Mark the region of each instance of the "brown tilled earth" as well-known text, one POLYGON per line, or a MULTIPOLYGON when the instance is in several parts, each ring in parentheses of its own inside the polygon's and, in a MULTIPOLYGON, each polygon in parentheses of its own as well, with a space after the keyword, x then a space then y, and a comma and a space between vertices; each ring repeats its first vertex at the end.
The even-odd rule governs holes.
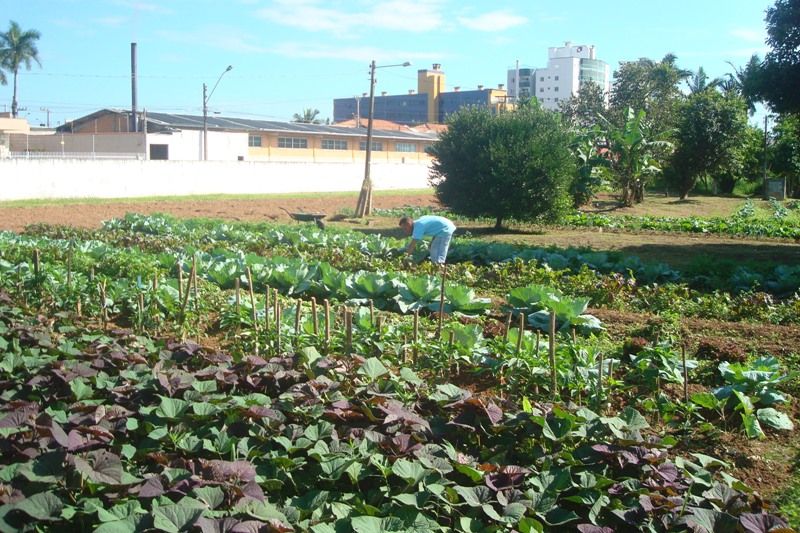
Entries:
MULTIPOLYGON (((287 221, 291 219, 286 211, 293 213, 324 213, 330 216, 339 213, 344 209, 356 209, 357 193, 352 194, 293 197, 273 197, 262 199, 166 200, 94 202, 84 203, 80 202, 28 207, 20 207, 0 204, 0 230, 21 231, 27 225, 37 223, 74 226, 84 228, 98 228, 103 221, 121 217, 128 213, 138 213, 143 214, 162 213, 184 218, 196 217, 225 219, 239 221, 287 221)), ((373 208, 391 208, 409 205, 430 205, 437 204, 433 194, 376 194, 373 199, 373 208)))

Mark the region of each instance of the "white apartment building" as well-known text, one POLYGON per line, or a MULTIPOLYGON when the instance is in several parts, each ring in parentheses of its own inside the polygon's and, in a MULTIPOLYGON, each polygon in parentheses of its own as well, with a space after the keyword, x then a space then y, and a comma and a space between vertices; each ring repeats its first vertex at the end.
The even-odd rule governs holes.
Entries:
POLYGON ((563 47, 549 47, 547 68, 517 68, 508 70, 507 80, 508 94, 512 100, 536 96, 544 109, 557 110, 560 102, 577 94, 582 84, 590 81, 600 86, 607 95, 610 90, 611 79, 609 64, 596 58, 595 46, 575 45, 567 41, 563 47))

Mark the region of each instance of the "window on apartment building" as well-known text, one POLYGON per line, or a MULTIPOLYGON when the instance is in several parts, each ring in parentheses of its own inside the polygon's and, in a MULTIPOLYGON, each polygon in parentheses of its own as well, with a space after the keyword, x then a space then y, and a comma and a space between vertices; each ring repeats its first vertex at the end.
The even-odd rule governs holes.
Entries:
MULTIPOLYGON (((382 142, 377 142, 373 141, 371 145, 371 151, 383 151, 383 146, 382 142)), ((366 149, 366 141, 361 141, 359 144, 359 150, 365 151, 366 149)))
POLYGON ((544 81, 544 77, 542 75, 540 78, 540 81, 544 81))
POLYGON ((559 76, 557 74, 554 78, 554 80, 558 81, 559 80, 559 76))
POLYGON ((416 145, 413 143, 402 143, 398 142, 395 146, 397 152, 416 152, 416 145))
POLYGON ((321 143, 321 148, 327 150, 348 150, 347 141, 343 140, 323 139, 321 143))
POLYGON ((544 88, 540 88, 540 93, 543 93, 544 92, 544 88))
POLYGON ((304 149, 308 148, 308 142, 306 138, 288 137, 278 137, 278 148, 285 148, 304 149))
POLYGON ((261 147, 262 145, 262 139, 261 135, 252 134, 248 134, 248 146, 251 147, 261 147))
POLYGON ((559 87, 557 85, 555 88, 554 86, 554 91, 557 92, 559 91, 559 87))

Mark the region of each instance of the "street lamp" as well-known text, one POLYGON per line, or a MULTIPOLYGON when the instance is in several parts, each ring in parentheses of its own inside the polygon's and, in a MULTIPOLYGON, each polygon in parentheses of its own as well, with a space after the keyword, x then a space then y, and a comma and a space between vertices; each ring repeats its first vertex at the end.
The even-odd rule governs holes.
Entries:
POLYGON ((225 73, 229 72, 233 68, 230 64, 220 75, 210 93, 211 94, 207 94, 207 85, 203 82, 203 161, 207 160, 208 152, 207 148, 208 130, 207 124, 208 106, 208 102, 225 73))
POLYGON ((359 218, 371 214, 372 208, 372 184, 370 174, 372 143, 374 104, 375 72, 376 68, 405 67, 410 66, 411 62, 405 62, 401 64, 381 65, 377 67, 374 59, 370 65, 370 81, 369 110, 365 159, 365 168, 364 177, 356 209, 355 216, 359 218))

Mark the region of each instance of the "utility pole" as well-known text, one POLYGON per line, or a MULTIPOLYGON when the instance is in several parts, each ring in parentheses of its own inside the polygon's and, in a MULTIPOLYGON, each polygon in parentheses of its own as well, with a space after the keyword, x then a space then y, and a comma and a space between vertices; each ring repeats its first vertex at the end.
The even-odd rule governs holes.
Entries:
POLYGON ((763 196, 765 199, 768 198, 767 184, 767 172, 768 164, 767 162, 768 154, 767 150, 768 146, 768 134, 767 130, 768 124, 768 115, 765 115, 764 120, 764 134, 763 155, 764 159, 763 166, 763 196))
POLYGON ((376 62, 373 60, 370 65, 370 79, 369 110, 366 145, 364 178, 357 204, 355 216, 361 218, 372 213, 372 185, 370 172, 371 164, 372 138, 373 126, 374 104, 375 72, 376 68, 399 67, 405 67, 410 66, 410 62, 405 62, 401 64, 397 64, 376 66, 376 62))
POLYGON ((207 94, 207 85, 203 83, 203 155, 203 159, 205 162, 208 158, 208 129, 207 124, 208 106, 208 102, 225 73, 229 72, 233 68, 230 64, 220 75, 210 93, 211 94, 207 94))
POLYGON ((40 107, 40 111, 42 111, 46 112, 46 127, 50 129, 50 116, 51 110, 48 108, 44 107, 40 107))

